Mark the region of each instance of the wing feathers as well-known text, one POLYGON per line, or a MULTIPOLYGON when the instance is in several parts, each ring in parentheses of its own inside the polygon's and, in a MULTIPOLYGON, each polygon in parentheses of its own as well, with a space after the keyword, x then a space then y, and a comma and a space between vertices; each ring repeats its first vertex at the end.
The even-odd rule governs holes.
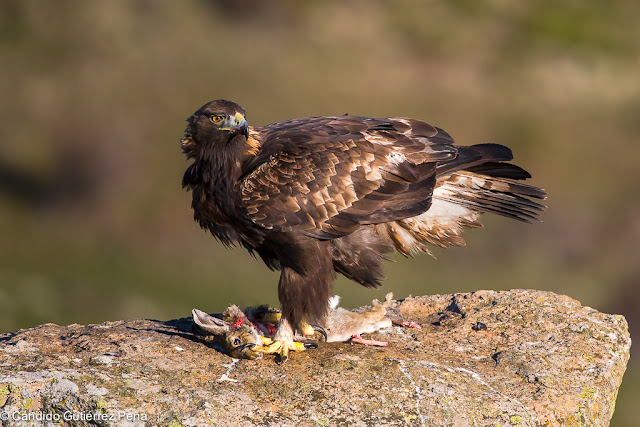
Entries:
POLYGON ((464 168, 468 171, 495 177, 499 177, 518 180, 531 178, 531 175, 525 170, 518 166, 509 163, 495 162, 487 162, 476 166, 464 168))
POLYGON ((489 143, 479 144, 471 146, 461 146, 457 147, 457 157, 453 160, 449 162, 439 164, 437 169, 438 175, 443 175, 446 173, 452 173, 459 170, 466 169, 489 162, 494 162, 509 161, 513 159, 512 151, 507 147, 497 144, 489 143))
POLYGON ((250 218, 257 224, 266 228, 294 229, 320 239, 332 239, 352 233, 362 225, 374 225, 393 242, 398 251, 407 254, 414 250, 428 251, 426 243, 445 246, 465 244, 460 234, 462 229, 481 226, 478 220, 480 213, 488 212, 527 222, 537 221, 545 206, 528 198, 545 199, 546 192, 536 187, 514 181, 531 177, 524 169, 507 162, 514 158, 510 149, 497 143, 455 147, 451 136, 443 130, 418 120, 401 118, 378 119, 353 116, 338 116, 290 120, 251 130, 253 138, 261 143, 257 155, 244 165, 241 180, 242 201, 250 218))
POLYGON ((390 221, 421 213, 429 207, 431 192, 435 184, 435 163, 455 158, 457 151, 452 145, 453 141, 446 132, 418 120, 397 118, 384 119, 342 116, 338 117, 317 117, 287 121, 252 130, 255 139, 260 141, 261 149, 256 156, 245 164, 241 183, 242 201, 250 218, 257 224, 267 228, 298 229, 309 235, 322 238, 334 238, 353 232, 359 225, 390 221))

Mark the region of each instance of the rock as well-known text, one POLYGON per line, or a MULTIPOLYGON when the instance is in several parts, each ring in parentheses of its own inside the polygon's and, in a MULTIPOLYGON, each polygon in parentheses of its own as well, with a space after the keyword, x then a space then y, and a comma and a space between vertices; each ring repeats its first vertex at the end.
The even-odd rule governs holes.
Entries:
POLYGON ((202 343, 191 332, 191 318, 168 321, 140 320, 108 322, 98 325, 45 325, 0 336, 0 405, 5 426, 33 425, 38 416, 41 424, 96 425, 315 425, 607 425, 613 413, 617 392, 629 357, 630 341, 626 320, 621 316, 603 314, 566 296, 534 290, 515 290, 506 292, 480 291, 472 293, 415 297, 395 303, 392 310, 404 318, 420 323, 422 330, 393 327, 371 335, 390 344, 386 347, 368 347, 346 343, 323 343, 319 349, 293 354, 284 365, 276 365, 271 357, 260 360, 235 360, 202 343))

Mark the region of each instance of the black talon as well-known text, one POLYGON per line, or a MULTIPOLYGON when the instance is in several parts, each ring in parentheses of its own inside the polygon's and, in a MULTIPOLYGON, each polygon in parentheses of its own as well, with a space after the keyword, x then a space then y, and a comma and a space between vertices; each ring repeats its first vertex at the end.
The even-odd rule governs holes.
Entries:
MULTIPOLYGON (((304 343, 304 348, 306 349, 310 348, 312 349, 316 349, 318 348, 318 344, 316 343, 304 343)), ((326 339, 326 334, 325 337, 326 339)))
MULTIPOLYGON (((317 332, 321 333, 324 337, 324 342, 327 342, 328 338, 328 336, 324 328, 315 325, 311 325, 312 329, 317 332)), ((316 347, 317 349, 317 346, 316 347)))
POLYGON ((255 343, 248 343, 237 347, 236 350, 238 351, 242 351, 247 348, 250 347, 252 348, 258 345, 255 343))

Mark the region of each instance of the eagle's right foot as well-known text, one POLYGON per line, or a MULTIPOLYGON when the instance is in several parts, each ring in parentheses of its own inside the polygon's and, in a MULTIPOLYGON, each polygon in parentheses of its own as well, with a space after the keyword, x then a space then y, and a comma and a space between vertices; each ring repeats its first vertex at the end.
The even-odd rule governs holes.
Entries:
MULTIPOLYGON (((305 349, 318 347, 317 343, 303 343, 294 341, 295 332, 293 328, 287 319, 282 318, 272 339, 263 338, 264 345, 253 350, 268 354, 276 354, 278 363, 284 363, 288 358, 289 351, 304 351, 305 349)), ((306 336, 314 333, 314 328, 307 324, 302 322, 301 327, 302 333, 306 336)))
POLYGON ((263 345, 261 346, 253 344, 250 350, 257 353, 268 354, 275 354, 277 357, 277 362, 282 363, 288 360, 288 355, 289 351, 303 351, 310 348, 316 348, 319 346, 315 343, 305 343, 293 341, 277 340, 273 340, 262 336, 263 345))

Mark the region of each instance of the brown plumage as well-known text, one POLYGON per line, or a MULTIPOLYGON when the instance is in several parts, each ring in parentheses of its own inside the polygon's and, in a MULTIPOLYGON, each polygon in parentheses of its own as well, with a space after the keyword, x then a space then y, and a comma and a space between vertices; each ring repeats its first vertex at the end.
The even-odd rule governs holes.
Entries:
POLYGON ((480 227, 479 214, 489 212, 526 222, 536 221, 544 206, 530 199, 545 199, 546 191, 515 181, 531 177, 526 171, 510 163, 512 152, 498 143, 456 147, 449 133, 418 120, 405 118, 373 118, 352 116, 316 117, 290 120, 254 128, 247 126, 242 107, 230 101, 218 100, 204 105, 189 118, 182 149, 193 162, 184 175, 183 186, 192 191, 195 220, 228 247, 238 242, 252 253, 259 255, 270 268, 282 270, 278 291, 284 319, 279 329, 282 340, 292 340, 292 331, 303 321, 322 324, 327 312, 331 286, 336 271, 367 287, 378 287, 382 278, 382 263, 386 254, 395 250, 405 255, 415 252, 429 252, 429 244, 443 247, 465 244, 460 234, 464 228, 480 227))

